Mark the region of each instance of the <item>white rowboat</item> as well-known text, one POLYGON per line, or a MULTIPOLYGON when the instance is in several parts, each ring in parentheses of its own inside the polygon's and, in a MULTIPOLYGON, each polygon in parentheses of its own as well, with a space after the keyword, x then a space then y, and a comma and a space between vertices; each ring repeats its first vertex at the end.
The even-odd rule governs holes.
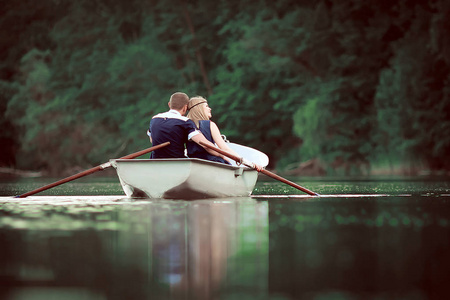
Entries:
MULTIPOLYGON (((258 171, 244 166, 230 165, 199 159, 181 158, 183 159, 118 159, 109 161, 116 170, 123 189, 127 196, 133 198, 143 197, 148 198, 187 199, 250 196, 258 179, 258 171)), ((267 155, 257 150, 230 142, 229 146, 241 156, 247 160, 265 167, 269 161, 267 155)))

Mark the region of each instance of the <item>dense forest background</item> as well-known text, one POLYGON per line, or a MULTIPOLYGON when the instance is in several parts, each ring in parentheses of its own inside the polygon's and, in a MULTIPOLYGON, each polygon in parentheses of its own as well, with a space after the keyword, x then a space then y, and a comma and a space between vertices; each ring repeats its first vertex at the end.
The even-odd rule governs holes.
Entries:
POLYGON ((145 130, 152 115, 166 110, 169 97, 174 91, 185 91, 189 96, 202 95, 208 99, 213 110, 213 118, 229 140, 260 149, 270 156, 271 168, 286 169, 300 162, 318 161, 328 174, 359 174, 383 168, 393 171, 399 168, 437 171, 450 170, 450 77, 450 2, 445 0, 364 1, 358 0, 277 1, 89 0, 2 0, 0 6, 0 127, 0 165, 22 169, 45 170, 55 174, 74 166, 86 168, 150 146, 145 130))

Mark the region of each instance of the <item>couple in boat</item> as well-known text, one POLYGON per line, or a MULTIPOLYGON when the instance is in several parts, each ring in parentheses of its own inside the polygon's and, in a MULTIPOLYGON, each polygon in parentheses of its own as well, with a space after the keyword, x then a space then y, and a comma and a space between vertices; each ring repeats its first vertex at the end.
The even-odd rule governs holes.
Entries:
POLYGON ((228 158, 217 152, 201 145, 200 142, 212 145, 216 144, 219 148, 232 154, 237 155, 224 141, 216 124, 209 119, 212 118, 211 109, 208 105, 207 100, 202 97, 194 97, 190 99, 185 93, 177 92, 172 95, 168 104, 170 109, 168 112, 158 114, 153 117, 150 123, 147 133, 153 146, 169 141, 170 145, 152 152, 151 158, 185 158, 185 144, 187 149, 187 154, 189 158, 199 158, 222 163, 230 164, 228 158), (188 112, 187 117, 184 115, 188 112))

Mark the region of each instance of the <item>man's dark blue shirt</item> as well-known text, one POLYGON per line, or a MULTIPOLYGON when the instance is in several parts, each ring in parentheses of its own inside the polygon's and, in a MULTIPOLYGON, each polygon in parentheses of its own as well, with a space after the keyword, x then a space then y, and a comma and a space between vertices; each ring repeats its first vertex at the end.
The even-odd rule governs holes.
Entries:
POLYGON ((154 116, 150 122, 148 134, 152 139, 153 146, 169 141, 171 145, 156 150, 152 152, 151 158, 181 158, 185 157, 184 153, 185 145, 189 139, 198 134, 199 134, 194 122, 186 117, 182 116, 177 110, 171 110, 154 116))

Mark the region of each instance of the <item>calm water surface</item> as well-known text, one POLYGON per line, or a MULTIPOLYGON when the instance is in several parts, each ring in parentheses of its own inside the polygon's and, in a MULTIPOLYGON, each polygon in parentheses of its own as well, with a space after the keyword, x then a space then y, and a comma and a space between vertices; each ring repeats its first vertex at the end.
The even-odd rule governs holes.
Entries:
POLYGON ((93 177, 79 180, 25 199, 16 199, 9 196, 20 194, 54 181, 50 179, 4 180, 0 185, 0 299, 10 300, 35 299, 312 299, 448 299, 447 288, 450 278, 450 178, 375 178, 363 180, 356 178, 290 179, 325 196, 318 198, 311 198, 292 188, 277 182, 260 180, 252 197, 188 201, 128 199, 124 196, 117 179, 93 177))

